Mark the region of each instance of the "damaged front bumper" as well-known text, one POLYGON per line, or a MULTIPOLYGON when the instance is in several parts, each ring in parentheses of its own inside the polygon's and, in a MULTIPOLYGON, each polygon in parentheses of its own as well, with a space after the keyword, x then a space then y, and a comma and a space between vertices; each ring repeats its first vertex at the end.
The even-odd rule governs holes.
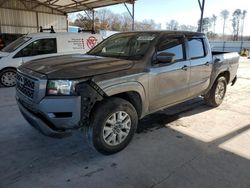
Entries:
POLYGON ((81 103, 80 97, 76 97, 54 98, 45 98, 38 104, 30 103, 26 100, 22 100, 24 99, 19 97, 17 93, 16 99, 20 110, 23 116, 32 126, 38 130, 43 134, 47 136, 58 138, 66 137, 71 135, 71 130, 75 129, 79 127, 80 119, 80 107, 81 103))

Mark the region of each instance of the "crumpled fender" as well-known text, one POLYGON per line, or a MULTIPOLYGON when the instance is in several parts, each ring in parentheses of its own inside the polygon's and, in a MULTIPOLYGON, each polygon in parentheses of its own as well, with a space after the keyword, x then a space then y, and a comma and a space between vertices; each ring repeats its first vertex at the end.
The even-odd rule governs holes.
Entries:
POLYGON ((104 93, 108 96, 112 96, 118 94, 132 91, 133 92, 137 92, 140 96, 142 104, 142 116, 144 116, 147 111, 149 104, 148 105, 148 100, 146 98, 145 90, 143 86, 138 82, 133 82, 129 81, 131 82, 126 82, 113 85, 107 87, 102 89, 104 93))

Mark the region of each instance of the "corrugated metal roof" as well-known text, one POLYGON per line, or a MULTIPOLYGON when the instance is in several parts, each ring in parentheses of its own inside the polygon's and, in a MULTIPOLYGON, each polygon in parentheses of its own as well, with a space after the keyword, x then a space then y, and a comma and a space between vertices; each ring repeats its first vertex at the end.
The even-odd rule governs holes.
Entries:
POLYGON ((35 0, 36 2, 40 4, 65 13, 75 12, 85 10, 91 10, 93 9, 102 7, 112 5, 123 3, 133 3, 136 1, 134 0, 35 0))

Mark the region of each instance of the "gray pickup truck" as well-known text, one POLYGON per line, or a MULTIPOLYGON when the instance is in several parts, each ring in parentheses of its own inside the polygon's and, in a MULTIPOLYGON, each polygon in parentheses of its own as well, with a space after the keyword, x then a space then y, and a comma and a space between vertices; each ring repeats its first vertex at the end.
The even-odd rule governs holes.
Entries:
POLYGON ((54 137, 62 137, 70 135, 73 129, 83 129, 90 144, 98 151, 105 154, 111 154, 119 151, 126 147, 131 140, 137 128, 138 120, 147 115, 198 96, 203 96, 206 104, 215 107, 219 106, 223 100, 228 83, 235 84, 239 58, 238 53, 228 53, 212 52, 205 34, 192 32, 152 31, 148 32, 132 32, 116 34, 105 40, 85 55, 67 55, 35 60, 20 66, 17 71, 16 99, 22 114, 31 125, 46 135, 54 137))

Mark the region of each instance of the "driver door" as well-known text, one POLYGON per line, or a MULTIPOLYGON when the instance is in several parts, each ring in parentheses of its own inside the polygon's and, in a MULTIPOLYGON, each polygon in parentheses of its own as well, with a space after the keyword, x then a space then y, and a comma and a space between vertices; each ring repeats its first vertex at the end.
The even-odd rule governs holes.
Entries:
POLYGON ((149 105, 150 111, 155 111, 169 105, 180 102, 188 97, 189 87, 190 65, 190 61, 186 59, 185 44, 184 37, 172 36, 166 35, 161 41, 158 45, 156 54, 154 56, 152 66, 150 69, 149 90, 149 105), (171 54, 171 57, 166 57, 166 62, 161 62, 160 58, 162 54, 171 54))

